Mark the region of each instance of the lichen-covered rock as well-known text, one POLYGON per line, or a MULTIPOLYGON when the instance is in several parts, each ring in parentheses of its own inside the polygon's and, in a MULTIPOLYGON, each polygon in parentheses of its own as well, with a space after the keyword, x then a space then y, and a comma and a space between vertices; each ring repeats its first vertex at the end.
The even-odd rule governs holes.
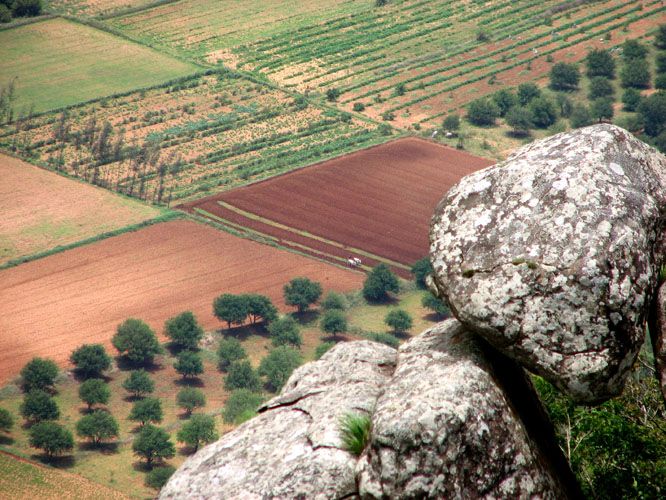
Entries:
POLYGON ((202 449, 182 465, 161 491, 160 498, 338 498, 356 493, 355 471, 356 457, 342 449, 338 431, 340 418, 347 412, 371 413, 381 389, 393 373, 396 360, 396 350, 381 344, 361 341, 340 344, 326 354, 317 362, 304 365, 293 373, 280 395, 267 403, 260 410, 260 414, 225 436, 221 440, 202 449))
POLYGON ((664 252, 663 233, 666 210, 666 158, 622 129, 611 125, 598 125, 551 137, 524 147, 506 161, 468 176, 451 189, 439 205, 431 226, 431 256, 435 272, 435 284, 461 322, 520 363, 548 379, 579 402, 598 402, 618 394, 642 344, 647 307, 655 290, 658 269, 664 252))
POLYGON ((483 352, 479 337, 467 331, 457 320, 449 320, 436 326, 400 347, 395 374, 378 400, 374 415, 371 442, 358 464, 360 497, 368 498, 566 498, 567 494, 544 464, 548 463, 528 435, 519 417, 496 380, 493 367, 483 352))

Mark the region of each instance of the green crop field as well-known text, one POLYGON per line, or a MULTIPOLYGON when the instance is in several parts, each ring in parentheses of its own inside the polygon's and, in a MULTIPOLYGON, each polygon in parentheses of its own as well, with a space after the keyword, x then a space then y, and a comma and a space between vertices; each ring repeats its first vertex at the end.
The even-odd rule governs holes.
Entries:
POLYGON ((131 9, 141 8, 154 3, 160 0, 45 0, 43 3, 50 12, 64 13, 70 15, 79 15, 85 17, 105 16, 131 9))
POLYGON ((0 31, 0 85, 6 85, 15 78, 16 95, 15 110, 27 112, 32 105, 37 112, 54 109, 100 97, 137 88, 151 86, 196 71, 196 67, 102 31, 63 19, 54 19, 0 31))

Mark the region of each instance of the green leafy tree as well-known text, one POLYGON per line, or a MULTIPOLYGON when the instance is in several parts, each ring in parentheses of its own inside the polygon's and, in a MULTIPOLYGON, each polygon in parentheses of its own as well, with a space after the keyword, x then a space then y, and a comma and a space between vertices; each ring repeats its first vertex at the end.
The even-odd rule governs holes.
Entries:
POLYGON ((494 125, 496 119, 500 113, 499 109, 493 101, 487 98, 480 98, 469 103, 467 113, 467 118, 470 123, 477 126, 490 126, 494 125))
POLYGON ((644 59, 634 59, 624 64, 620 74, 621 83, 624 88, 636 88, 641 89, 649 87, 651 78, 649 66, 648 62, 644 59))
POLYGON ((666 92, 660 91, 646 98, 642 99, 638 107, 638 112, 641 116, 643 121, 645 133, 649 136, 654 137, 659 136, 666 126, 666 92))
POLYGON ((408 330, 412 327, 413 323, 412 317, 405 310, 399 309, 395 309, 390 311, 389 311, 385 317, 384 321, 386 325, 393 329, 394 333, 399 333, 404 332, 408 330))
POLYGON ((276 392, 281 389, 295 369, 302 364, 303 360, 299 352, 287 346, 280 346, 272 350, 267 356, 262 359, 259 369, 259 375, 266 377, 270 389, 276 392))
POLYGON ((627 39, 622 46, 622 57, 626 62, 638 60, 642 60, 646 58, 648 52, 647 47, 642 44, 636 39, 627 39))
POLYGON ((228 369, 228 373, 225 379, 225 387, 227 390, 246 389, 255 392, 259 391, 261 387, 261 381, 257 373, 252 367, 249 361, 245 360, 240 360, 232 363, 228 369))
POLYGON ((76 431, 78 436, 91 440, 95 444, 100 444, 102 441, 114 438, 119 435, 119 425, 113 416, 108 412, 101 410, 97 410, 83 417, 76 423, 76 431))
POLYGON ((138 319, 130 318, 118 326, 116 334, 112 337, 112 343, 119 353, 127 358, 130 362, 138 364, 149 364, 153 363, 155 357, 163 352, 155 334, 151 328, 144 322, 138 319))
POLYGON ((201 445, 215 441, 219 438, 218 434, 215 427, 215 422, 213 417, 208 415, 195 415, 186 423, 185 423, 178 433, 177 438, 179 442, 183 442, 197 451, 201 445))
POLYGON ((12 21, 11 13, 10 9, 5 5, 4 4, 0 4, 0 23, 8 23, 12 21))
POLYGON ((247 358, 247 354, 239 341, 234 338, 228 338, 221 341, 217 351, 218 361, 218 366, 221 371, 227 371, 229 367, 233 362, 247 358))
POLYGON ((586 73, 589 78, 600 77, 604 77, 612 80, 615 76, 615 61, 612 55, 608 50, 598 49, 592 49, 587 55, 585 60, 586 68, 586 73))
POLYGON ((528 82, 519 85, 517 91, 518 98, 520 106, 526 106, 534 99, 541 96, 541 92, 539 88, 533 83, 528 82))
POLYGON ((331 342, 322 342, 316 347, 315 352, 315 358, 316 360, 320 359, 323 355, 336 345, 335 343, 331 342))
POLYGON ((134 403, 129 415, 128 419, 132 421, 139 422, 143 427, 149 422, 160 423, 163 418, 163 412, 160 400, 158 398, 148 397, 143 399, 139 400, 134 403))
POLYGON ((365 110, 365 104, 361 102, 355 102, 353 105, 353 111, 357 112, 361 112, 365 110))
POLYGON ((168 433, 162 429, 149 424, 147 424, 141 430, 132 443, 132 449, 135 454, 145 459, 148 464, 152 464, 153 462, 174 457, 176 452, 174 444, 170 441, 170 437, 168 433))
POLYGON ((546 128, 554 124, 557 120, 557 111, 552 101, 545 97, 539 97, 532 100, 528 106, 528 109, 531 115, 532 123, 539 128, 546 128))
POLYGON ((14 418, 8 410, 4 408, 0 408, 0 431, 9 432, 12 428, 14 424, 14 418))
POLYGON ((155 391, 155 385, 153 381, 145 370, 136 370, 131 372, 122 385, 123 388, 135 397, 141 397, 155 391))
POLYGON ((579 128, 587 126, 592 124, 593 120, 589 109, 587 106, 578 104, 580 105, 574 105, 574 107, 570 117, 570 123, 573 128, 579 128))
POLYGON ((248 313, 253 324, 256 324, 259 320, 263 319, 264 322, 269 323, 278 318, 278 311, 269 298, 263 295, 257 294, 247 294, 246 297, 248 313))
POLYGON ((661 51, 656 54, 655 61, 655 66, 656 72, 660 74, 662 73, 666 73, 666 51, 661 51))
POLYGON ((42 4, 41 0, 15 0, 12 6, 12 12, 14 17, 31 17, 38 16, 42 11, 42 4))
POLYGON ((20 407, 20 414, 26 419, 31 422, 39 422, 45 420, 55 420, 59 418, 60 414, 57 404, 53 398, 46 392, 38 389, 34 389, 24 395, 24 399, 20 407))
POLYGON ((269 324, 268 330, 271 335, 272 344, 275 346, 286 345, 291 345, 298 348, 301 346, 303 341, 299 330, 297 321, 291 316, 285 316, 269 324))
POLYGON ((576 65, 568 63, 561 62, 553 65, 551 68, 549 76, 550 80, 550 87, 555 90, 566 91, 575 90, 578 86, 580 79, 580 74, 576 65))
POLYGON ((339 293, 333 291, 329 291, 322 301, 321 304, 321 308, 324 310, 330 310, 334 309, 343 310, 348 309, 349 305, 345 296, 339 293))
POLYGON ((388 293, 397 293, 399 290, 399 282, 397 277, 390 269, 387 265, 382 263, 373 268, 365 280, 362 292, 365 299, 371 302, 387 301, 389 297, 388 293))
POLYGON ((198 353, 191 351, 183 351, 178 356, 174 366, 175 369, 184 379, 190 377, 195 377, 202 374, 204 371, 203 363, 201 357, 198 353))
POLYGON ((446 318, 450 316, 450 311, 447 305, 440 299, 436 297, 430 293, 425 293, 422 297, 421 303, 423 308, 429 309, 439 316, 441 318, 446 318))
POLYGON ((62 454, 67 451, 73 449, 74 443, 73 435, 69 430, 54 422, 40 422, 31 427, 29 434, 29 440, 30 446, 42 450, 48 458, 62 454))
POLYGON ((603 77, 595 77, 590 80, 589 92, 588 96, 590 100, 593 100, 602 97, 608 97, 614 95, 614 88, 611 82, 607 78, 603 77))
POLYGON ((609 98, 599 98, 592 101, 590 109, 591 114, 592 118, 600 122, 604 120, 608 120, 612 119, 614 113, 613 106, 613 101, 609 98))
POLYGON ((232 392, 226 402, 223 412, 223 418, 226 423, 230 423, 238 425, 246 421, 255 416, 259 407, 265 399, 259 394, 246 389, 239 389, 232 392))
POLYGON ((235 324, 241 325, 246 319, 248 315, 248 304, 245 296, 229 294, 224 294, 217 297, 214 301, 213 305, 214 315, 222 321, 226 321, 228 329, 231 329, 232 325, 235 324))
POLYGON ((444 118, 442 125, 443 129, 450 132, 455 133, 459 132, 460 126, 460 118, 458 114, 452 113, 444 118))
POLYGON ((666 73, 663 73, 656 76, 654 84, 654 87, 659 90, 663 90, 666 89, 666 73))
POLYGON ((569 117, 573 109, 573 103, 569 97, 559 92, 556 96, 556 102, 559 112, 560 116, 567 118, 569 117))
POLYGON ((433 270, 429 257, 424 257, 413 264, 411 268, 411 272, 414 277, 417 288, 424 289, 426 288, 425 278, 430 274, 432 274, 433 270))
POLYGON ((110 369, 112 365, 112 359, 107 353, 103 345, 99 344, 87 344, 80 347, 71 354, 70 360, 75 367, 77 372, 84 378, 96 378, 101 376, 103 372, 110 369))
POLYGON ((641 93, 639 90, 632 88, 628 88, 624 90, 622 97, 623 110, 628 111, 636 111, 641 100, 641 93))
POLYGON ((381 332, 372 332, 365 335, 369 340, 387 345, 395 349, 399 347, 400 343, 398 339, 394 336, 390 334, 381 332))
POLYGON ((56 364, 52 360, 35 357, 23 367, 20 373, 22 380, 22 388, 25 393, 36 389, 48 391, 53 390, 56 378, 59 370, 56 364))
POLYGON ((303 312, 318 301, 322 294, 322 288, 320 284, 305 277, 298 277, 291 280, 288 284, 284 286, 284 295, 286 304, 297 307, 299 312, 303 312))
POLYGON ((506 122, 512 129, 512 134, 516 136, 524 136, 529 134, 533 124, 532 120, 533 118, 532 113, 526 107, 517 107, 510 109, 506 116, 506 122))
POLYGON ((181 349, 194 349, 198 348, 199 343, 203 337, 204 331, 198 323, 193 313, 188 310, 168 320, 165 325, 165 335, 170 338, 173 345, 181 349))
POLYGON ((175 473, 176 469, 175 467, 168 465, 164 465, 162 466, 153 468, 146 476, 145 483, 146 486, 156 489, 161 489, 168 481, 171 476, 175 473))
POLYGON ((111 395, 110 387, 101 379, 88 379, 79 386, 79 396, 81 400, 87 404, 89 410, 96 404, 107 404, 111 395))
POLYGON ((346 318, 342 311, 338 310, 328 310, 323 315, 320 322, 320 326, 323 331, 334 336, 334 338, 337 334, 345 332, 348 328, 348 326, 346 318))
POLYGON ((333 102, 337 101, 340 95, 340 90, 337 88, 328 88, 326 92, 326 97, 328 101, 333 102))
POLYGON ((187 416, 190 416, 196 408, 204 407, 206 403, 206 399, 204 394, 201 390, 196 388, 187 387, 182 389, 181 389, 177 395, 177 405, 181 408, 185 410, 187 416))
POLYGON ((499 109, 499 116, 504 117, 511 108, 518 105, 518 98, 515 93, 508 89, 501 89, 494 93, 491 97, 493 101, 499 109))
POLYGON ((657 31, 655 34, 654 44, 656 48, 662 50, 666 49, 666 24, 661 24, 657 27, 657 31))

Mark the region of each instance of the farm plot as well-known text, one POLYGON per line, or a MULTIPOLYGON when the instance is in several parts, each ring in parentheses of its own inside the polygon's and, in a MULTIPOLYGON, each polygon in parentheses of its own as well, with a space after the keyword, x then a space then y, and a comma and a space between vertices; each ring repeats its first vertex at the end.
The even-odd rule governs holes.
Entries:
POLYGON ((143 7, 155 2, 158 0, 47 0, 44 2, 48 11, 72 15, 76 15, 88 17, 113 15, 113 14, 124 11, 130 8, 134 9, 143 7))
MULTIPOLYGON (((304 92, 325 92, 330 89, 339 90, 342 106, 350 111, 355 103, 362 103, 368 117, 391 119, 401 126, 432 121, 472 100, 496 90, 493 84, 508 86, 544 78, 552 65, 545 59, 578 61, 594 46, 611 46, 621 43, 625 38, 642 36, 666 20, 666 8, 661 1, 619 0, 561 2, 529 0, 484 2, 407 0, 391 2, 379 9, 368 1, 363 8, 355 3, 344 13, 328 12, 318 19, 309 19, 299 8, 294 11, 294 24, 265 23, 249 29, 255 40, 234 39, 233 34, 219 36, 206 20, 188 32, 191 25, 180 26, 173 5, 114 20, 114 25, 141 39, 147 29, 149 41, 211 61, 219 61, 228 66, 261 72, 280 84, 304 92)), ((217 8, 205 3, 199 7, 215 18, 217 8)))
POLYGON ((8 85, 13 79, 15 86, 14 117, 28 113, 31 107, 35 113, 62 107, 116 93, 158 84, 196 71, 196 67, 142 46, 90 27, 58 18, 0 31, 0 85, 8 85))
POLYGON ((157 332, 161 332, 165 320, 185 310, 193 311, 204 327, 211 330, 221 325, 212 313, 212 300, 221 293, 257 292, 269 296, 280 309, 285 310, 281 288, 293 277, 306 276, 322 283, 324 289, 344 292, 360 288, 363 275, 245 239, 239 238, 190 221, 175 221, 157 225, 61 253, 0 272, 0 301, 3 311, 0 322, 0 383, 16 375, 27 361, 36 356, 47 356, 64 365, 73 349, 84 343, 100 342, 108 346, 118 324, 130 317, 138 317, 149 323, 157 332))
POLYGON ((68 112, 47 114, 0 128, 0 146, 30 157, 43 164, 127 195, 158 203, 198 196, 203 192, 232 186, 278 173, 387 140, 378 130, 378 126, 339 112, 309 105, 306 100, 229 73, 213 71, 181 79, 167 86, 107 99, 72 108, 68 112))
POLYGON ((242 227, 275 237, 283 244, 293 246, 336 261, 344 260, 353 255, 371 265, 377 262, 387 262, 404 276, 409 276, 408 268, 417 260, 427 255, 429 222, 437 203, 448 189, 462 177, 494 162, 415 138, 406 138, 351 154, 275 178, 186 204, 183 208, 219 221, 226 221, 234 227, 242 227))
POLYGON ((102 189, 55 174, 8 156, 0 154, 0 214, 0 265, 12 259, 45 251, 57 246, 67 245, 99 234, 142 222, 160 216, 160 210, 110 193, 102 189))

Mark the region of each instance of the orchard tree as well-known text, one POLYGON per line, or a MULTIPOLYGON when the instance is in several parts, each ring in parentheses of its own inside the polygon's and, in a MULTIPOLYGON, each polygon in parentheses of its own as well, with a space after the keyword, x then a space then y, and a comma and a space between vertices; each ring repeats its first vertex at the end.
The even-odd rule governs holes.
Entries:
POLYGON ((613 101, 609 98, 599 98, 592 101, 590 110, 592 118, 600 122, 607 120, 611 120, 613 116, 614 112, 613 107, 613 101))
POLYGON ((152 364, 155 357, 163 352, 155 334, 151 328, 144 322, 138 319, 130 318, 117 327, 117 331, 112 339, 112 343, 117 350, 131 362, 137 364, 152 364))
POLYGON ((78 436, 91 440, 96 446, 103 441, 118 437, 119 433, 119 425, 115 418, 108 412, 101 410, 94 410, 96 411, 82 417, 76 424, 76 431, 78 436))
POLYGON ((518 98, 515 93, 508 89, 501 89, 494 93, 491 97, 493 101, 499 109, 499 116, 504 117, 511 108, 518 105, 518 98))
POLYGON ((490 126, 495 125, 495 119, 499 116, 500 111, 496 104, 491 100, 487 98, 480 98, 469 103, 467 114, 468 121, 474 125, 479 126, 490 126))
POLYGON ((299 329, 297 321, 291 316, 287 315, 273 322, 269 325, 268 330, 271 336, 272 343, 274 346, 289 345, 299 348, 303 342, 299 329))
POLYGON ((206 403, 206 399, 204 394, 201 390, 196 388, 188 387, 181 389, 177 395, 177 405, 181 408, 185 410, 187 416, 190 416, 195 409, 200 407, 204 407, 206 403))
POLYGON ((523 83, 518 86, 517 93, 520 106, 526 106, 534 99, 541 96, 541 92, 539 88, 533 83, 529 82, 527 83, 523 83))
POLYGON ((39 422, 45 420, 55 420, 59 418, 60 414, 57 404, 53 398, 47 393, 38 389, 34 389, 26 394, 20 408, 21 415, 27 420, 31 422, 39 422))
POLYGON ((295 306, 300 314, 306 310, 318 301, 322 294, 322 288, 320 283, 312 281, 305 277, 298 277, 291 280, 288 284, 284 286, 284 294, 286 305, 295 306))
POLYGON ((323 355, 335 346, 336 344, 332 342, 322 342, 316 347, 315 352, 315 358, 316 360, 320 359, 323 355))
POLYGON ((160 423, 163 418, 163 413, 161 403, 158 398, 148 397, 135 402, 128 417, 129 420, 139 422, 141 426, 145 426, 149 422, 160 423))
POLYGON ((603 97, 608 97, 614 95, 614 88, 610 80, 605 77, 593 77, 590 81, 588 98, 592 100, 603 97))
POLYGON ((656 72, 659 74, 666 73, 666 51, 661 51, 656 54, 655 60, 655 64, 656 72))
POLYGON ((398 333, 405 332, 411 328, 413 324, 412 317, 405 311, 401 309, 396 309, 389 311, 384 320, 385 324, 391 328, 392 328, 394 333, 398 333))
POLYGON ((101 376, 103 372, 110 369, 112 365, 112 359, 107 353, 103 345, 99 344, 86 344, 75 350, 70 356, 70 360, 75 367, 77 373, 84 378, 97 378, 101 376))
POLYGON ((666 50, 666 24, 659 25, 655 34, 655 38, 654 43, 655 47, 661 50, 666 50))
POLYGON ((275 392, 281 389, 295 369, 302 364, 303 360, 299 352, 287 346, 282 346, 272 349, 269 354, 262 359, 258 372, 262 376, 266 377, 270 389, 275 392))
POLYGON ((364 283, 362 292, 365 299, 371 302, 379 302, 388 300, 390 292, 395 293, 399 292, 399 282, 397 277, 390 269, 387 265, 382 263, 376 266, 368 275, 364 283))
POLYGON ((627 62, 634 62, 637 60, 644 60, 646 57, 648 52, 647 48, 636 39, 627 39, 622 45, 622 58, 627 62))
POLYGON ((0 431, 9 432, 12 428, 14 424, 14 418, 10 412, 4 408, 0 408, 0 431))
POLYGON ((110 387, 101 379, 88 379, 81 384, 79 388, 79 398, 88 405, 88 410, 90 410, 94 404, 107 404, 111 395, 110 387))
POLYGON ((539 128, 546 128, 554 124, 557 120, 557 111, 552 101, 545 97, 539 97, 532 100, 528 106, 528 109, 531 115, 531 120, 534 125, 539 128))
POLYGON ((28 392, 37 389, 51 392, 54 388, 55 380, 59 371, 57 365, 52 360, 35 357, 23 367, 20 373, 22 380, 22 388, 24 392, 28 392))
POLYGON ((278 318, 278 311, 269 298, 263 295, 257 294, 246 294, 245 298, 247 305, 247 310, 251 320, 252 324, 256 324, 259 320, 263 320, 265 323, 269 323, 278 318))
POLYGON ((586 68, 586 73, 589 78, 600 77, 604 77, 612 80, 615 76, 615 61, 612 55, 608 50, 598 49, 592 49, 587 55, 585 60, 586 68))
POLYGON ((627 88, 634 88, 641 89, 648 88, 650 85, 651 76, 648 62, 644 59, 634 59, 624 64, 620 74, 622 87, 627 88))
POLYGON ((55 422, 40 422, 31 427, 29 434, 29 442, 31 447, 43 450, 44 454, 49 458, 61 454, 72 449, 74 445, 74 441, 72 433, 68 430, 55 422))
POLYGON ((413 264, 411 268, 411 272, 414 277, 417 288, 424 289, 426 288, 426 284, 425 280, 428 275, 433 273, 433 269, 429 257, 424 257, 413 264))
POLYGON ((576 65, 568 63, 561 62, 553 65, 551 68, 549 76, 550 80, 550 87, 555 90, 566 91, 575 90, 578 86, 580 79, 580 74, 576 65))
POLYGON ((458 114, 452 113, 445 117, 442 124, 442 128, 446 131, 453 133, 457 133, 460 128, 460 118, 458 114))
POLYGON ((190 351, 183 351, 178 356, 174 366, 175 370, 185 379, 188 377, 194 377, 200 375, 204 372, 203 363, 200 354, 190 351))
POLYGON ((42 11, 42 0, 14 0, 12 7, 12 13, 14 17, 31 17, 38 16, 42 11))
POLYGON ((132 445, 132 449, 135 454, 145 459, 148 464, 152 464, 153 462, 174 457, 176 452, 174 444, 170 441, 170 437, 168 433, 162 429, 149 424, 147 424, 141 430, 138 435, 134 440, 132 445))
POLYGON ((225 403, 224 409, 222 413, 224 422, 238 425, 251 418, 255 415, 264 398, 260 394, 244 389, 240 389, 232 392, 225 403))
POLYGON ((248 315, 248 304, 246 298, 240 295, 224 294, 219 296, 214 300, 213 307, 214 315, 222 321, 226 321, 228 329, 231 329, 232 325, 235 324, 242 325, 248 315))
POLYGON ((448 307, 443 300, 436 297, 430 293, 425 293, 422 298, 421 303, 422 307, 429 309, 439 316, 442 320, 450 316, 450 311, 448 307))
POLYGON ((178 433, 177 438, 179 442, 183 442, 194 449, 195 453, 201 445, 215 441, 219 438, 218 434, 215 427, 215 422, 213 417, 208 415, 195 415, 186 423, 185 423, 178 433))
POLYGON ((347 299, 341 294, 333 291, 329 291, 321 303, 321 308, 324 310, 330 310, 334 309, 343 310, 347 309, 348 305, 347 299))
POLYGON ((166 321, 165 328, 165 335, 171 339, 172 345, 179 349, 197 349, 200 341, 203 338, 204 332, 202 328, 198 323, 193 313, 189 311, 186 311, 166 321))
POLYGON ((218 366, 221 371, 227 371, 229 367, 233 362, 247 358, 247 354, 239 341, 234 338, 228 338, 221 341, 217 351, 218 361, 218 366))
POLYGON ((228 373, 225 379, 225 387, 227 390, 246 389, 256 392, 260 390, 261 386, 261 381, 258 375, 252 367, 249 361, 245 360, 240 360, 232 363, 228 369, 228 373))
POLYGON ((530 130, 533 126, 533 117, 531 112, 526 107, 517 106, 510 109, 506 116, 506 122, 512 129, 511 133, 515 136, 525 136, 530 134, 530 130))
POLYGON ((579 104, 580 105, 574 105, 574 107, 570 117, 570 123, 573 128, 579 128, 587 126, 592 124, 593 120, 589 109, 587 106, 579 104))
POLYGON ((345 316, 342 311, 336 310, 330 310, 325 312, 320 321, 320 326, 323 331, 336 337, 338 333, 344 333, 348 328, 347 321, 345 316))
POLYGON ((656 137, 660 135, 666 128, 666 92, 660 91, 642 100, 638 107, 638 112, 641 116, 643 120, 645 133, 649 136, 656 137))
POLYGON ((152 393, 155 389, 155 385, 153 381, 145 370, 136 370, 130 372, 129 376, 125 380, 121 386, 135 397, 140 397, 152 393))

